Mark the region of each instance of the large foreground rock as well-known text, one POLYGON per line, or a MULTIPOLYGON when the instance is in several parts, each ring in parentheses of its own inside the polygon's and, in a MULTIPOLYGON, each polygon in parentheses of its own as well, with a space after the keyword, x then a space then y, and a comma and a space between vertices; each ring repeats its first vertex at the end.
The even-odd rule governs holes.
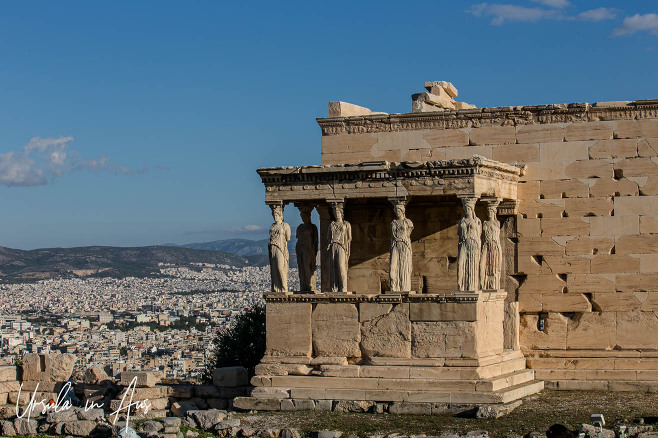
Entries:
POLYGON ((126 371, 121 374, 120 381, 120 385, 125 386, 129 386, 136 377, 136 387, 142 388, 147 387, 153 387, 160 382, 162 378, 162 374, 160 372, 148 371, 126 371))
POLYGON ((195 422, 198 427, 205 430, 209 430, 219 423, 223 421, 226 416, 226 412, 221 410, 215 409, 211 409, 209 410, 191 410, 187 412, 187 416, 190 416, 195 422))
POLYGON ((76 359, 75 355, 69 354, 26 354, 23 359, 22 370, 22 381, 59 382, 67 381, 71 377, 76 359))

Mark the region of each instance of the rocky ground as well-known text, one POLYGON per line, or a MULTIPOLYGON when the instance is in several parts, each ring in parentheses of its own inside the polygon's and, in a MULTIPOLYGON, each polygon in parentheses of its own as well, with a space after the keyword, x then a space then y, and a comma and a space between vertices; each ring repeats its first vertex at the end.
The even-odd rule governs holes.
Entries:
POLYGON ((500 418, 476 418, 472 416, 449 414, 426 416, 344 412, 299 411, 279 412, 229 412, 217 409, 203 410, 188 410, 178 412, 179 417, 131 421, 131 429, 126 430, 121 420, 114 428, 102 410, 93 409, 88 412, 77 408, 58 413, 52 412, 29 421, 15 419, 8 408, 1 409, 0 431, 3 436, 50 436, 54 435, 137 438, 203 438, 213 436, 229 436, 283 438, 313 437, 318 438, 360 437, 381 438, 403 437, 480 438, 542 438, 549 426, 558 423, 583 434, 583 438, 658 438, 658 403, 658 394, 625 392, 612 393, 600 392, 570 392, 544 391, 538 395, 528 399, 512 413, 500 418), (602 414, 607 421, 602 431, 591 426, 590 414, 602 414))
POLYGON ((459 418, 451 414, 426 416, 360 413, 344 413, 309 411, 295 412, 277 412, 235 415, 242 421, 242 425, 256 430, 292 428, 304 432, 324 430, 342 431, 344 436, 355 435, 363 436, 395 434, 436 436, 451 433, 463 435, 474 430, 485 430, 490 437, 523 436, 536 431, 542 436, 551 424, 560 423, 572 430, 578 430, 583 423, 590 423, 590 415, 596 413, 604 414, 607 428, 616 430, 616 426, 624 424, 630 426, 651 426, 658 421, 658 393, 617 392, 587 392, 553 391, 545 390, 538 395, 528 399, 518 408, 506 416, 494 419, 459 418))

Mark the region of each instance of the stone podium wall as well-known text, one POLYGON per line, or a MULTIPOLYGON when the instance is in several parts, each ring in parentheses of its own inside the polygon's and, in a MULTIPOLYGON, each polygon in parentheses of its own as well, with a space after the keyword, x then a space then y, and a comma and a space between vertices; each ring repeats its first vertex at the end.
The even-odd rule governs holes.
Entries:
MULTIPOLYGON (((526 165, 526 171, 518 187, 518 210, 515 235, 511 235, 518 255, 514 266, 508 268, 507 292, 517 299, 521 318, 521 346, 530 358, 529 365, 538 369, 537 377, 555 382, 574 389, 590 387, 587 382, 598 381, 597 390, 613 381, 626 381, 629 389, 656 386, 658 379, 658 190, 658 100, 649 101, 492 108, 413 114, 317 119, 322 129, 322 164, 356 163, 366 161, 440 160, 471 157, 475 154, 506 163, 526 165), (627 358, 637 359, 634 363, 643 370, 637 372, 627 358)), ((441 238, 457 238, 452 230, 441 238)), ((352 218, 353 228, 360 218, 352 218)))
MULTIPOLYGON (((319 364, 332 364, 343 365, 369 358, 434 358, 475 359, 503 354, 503 319, 504 296, 484 292, 478 301, 462 302, 397 302, 386 303, 386 299, 378 302, 327 302, 267 302, 267 357, 298 357, 305 360, 311 358, 319 364)), ((261 368, 260 373, 268 374, 268 370, 261 368)), ((271 367, 281 366, 275 360, 271 367)), ((266 368, 271 365, 261 365, 266 368)))

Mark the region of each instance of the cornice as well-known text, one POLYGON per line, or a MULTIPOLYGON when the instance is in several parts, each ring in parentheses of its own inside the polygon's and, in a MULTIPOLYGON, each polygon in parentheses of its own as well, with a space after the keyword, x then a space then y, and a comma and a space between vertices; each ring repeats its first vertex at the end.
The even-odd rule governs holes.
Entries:
POLYGON ((586 122, 643 119, 648 118, 658 118, 658 99, 647 99, 630 102, 604 102, 592 104, 582 103, 498 107, 457 110, 446 110, 434 112, 360 116, 350 117, 320 118, 316 119, 322 130, 322 135, 392 132, 428 129, 444 129, 475 128, 483 126, 513 126, 533 124, 586 122))

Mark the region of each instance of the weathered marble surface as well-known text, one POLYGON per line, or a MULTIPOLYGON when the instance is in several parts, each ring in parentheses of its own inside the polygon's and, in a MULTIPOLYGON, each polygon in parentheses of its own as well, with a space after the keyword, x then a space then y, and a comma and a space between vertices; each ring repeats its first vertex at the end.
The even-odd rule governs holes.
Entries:
POLYGON ((330 261, 330 288, 332 292, 347 292, 348 268, 348 263, 350 255, 350 247, 352 238, 351 227, 350 223, 343 219, 343 204, 337 203, 332 206, 334 218, 329 227, 328 241, 329 241, 328 249, 330 261))
POLYGON ((290 227, 287 223, 283 222, 283 205, 271 205, 272 214, 274 221, 270 229, 268 246, 269 254, 271 277, 271 290, 274 292, 287 292, 288 288, 287 279, 289 263, 289 255, 287 247, 287 243, 290 239, 291 233, 290 227))
POLYGON ((481 244, 481 220, 475 216, 475 208, 476 198, 462 198, 462 202, 464 210, 464 216, 459 222, 459 241, 458 264, 458 287, 460 291, 474 291, 479 290, 479 264, 481 244))
POLYGON ((405 217, 405 203, 402 201, 394 201, 395 218, 391 223, 390 263, 390 269, 389 274, 391 291, 411 291, 412 255, 411 238, 411 234, 413 230, 413 222, 405 217))
POLYGON ((482 224, 483 232, 483 238, 480 262, 480 270, 481 288, 484 290, 496 290, 500 288, 501 273, 502 265, 502 250, 500 238, 500 223, 497 219, 497 211, 499 200, 494 200, 487 203, 488 219, 482 224))

